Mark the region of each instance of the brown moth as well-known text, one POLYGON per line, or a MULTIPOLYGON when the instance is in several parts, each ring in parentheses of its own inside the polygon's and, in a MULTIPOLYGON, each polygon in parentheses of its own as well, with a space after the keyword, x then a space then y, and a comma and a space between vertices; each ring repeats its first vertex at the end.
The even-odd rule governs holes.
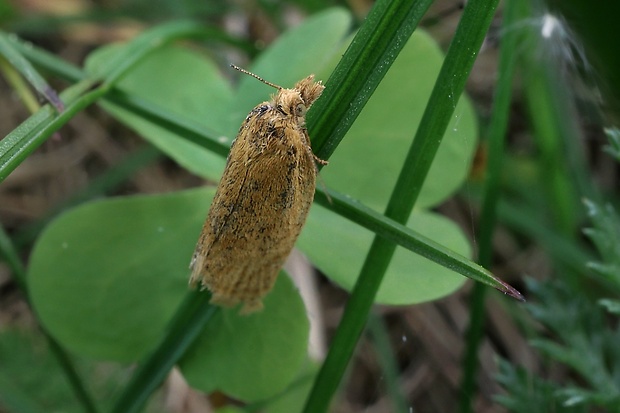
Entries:
POLYGON ((242 301, 241 313, 246 314, 263 309, 262 299, 272 288, 279 272, 296 241, 306 220, 314 195, 317 170, 315 163, 327 164, 313 154, 305 124, 305 112, 321 94, 324 88, 320 81, 315 83, 313 74, 301 80, 291 89, 282 88, 231 64, 235 68, 277 89, 271 100, 259 104, 247 115, 231 147, 226 166, 201 233, 190 266, 191 270, 190 287, 208 288, 212 293, 211 303, 226 306, 233 306, 242 301))

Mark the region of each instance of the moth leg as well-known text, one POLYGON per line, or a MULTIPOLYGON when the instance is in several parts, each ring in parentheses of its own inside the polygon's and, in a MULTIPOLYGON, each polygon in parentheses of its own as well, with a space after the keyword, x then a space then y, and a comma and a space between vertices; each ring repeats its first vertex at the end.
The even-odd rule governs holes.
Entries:
POLYGON ((327 161, 323 160, 319 158, 312 152, 312 156, 316 162, 322 165, 327 165, 330 163, 327 161))

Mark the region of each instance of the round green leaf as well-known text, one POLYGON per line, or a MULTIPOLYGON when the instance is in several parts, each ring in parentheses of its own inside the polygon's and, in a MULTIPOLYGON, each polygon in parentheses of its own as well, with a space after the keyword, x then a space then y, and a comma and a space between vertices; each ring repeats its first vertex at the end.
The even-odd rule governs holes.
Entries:
MULTIPOLYGON (((234 135, 226 135, 230 130, 228 109, 232 96, 232 90, 228 82, 220 75, 219 70, 211 60, 195 52, 179 46, 169 45, 158 49, 148 55, 119 82, 117 88, 133 96, 157 105, 182 121, 187 121, 200 125, 211 131, 224 141, 230 143, 234 135)), ((111 103, 103 103, 104 108, 117 118, 160 149, 185 168, 193 173, 207 178, 216 179, 221 175, 226 161, 223 158, 147 120, 111 103)), ((99 49, 88 58, 87 65, 94 72, 97 67, 122 52, 122 46, 115 45, 99 49)))
MULTIPOLYGON (((302 232, 298 245, 309 257, 314 264, 331 279, 347 290, 351 290, 355 283, 373 239, 373 233, 319 206, 314 205, 307 223, 307 229, 302 232)), ((375 300, 379 303, 396 305, 411 304, 433 300, 452 293, 467 280, 459 274, 399 247, 396 252, 386 273, 375 300)), ((441 244, 465 256, 470 255, 471 249, 468 241, 455 223, 440 215, 425 211, 414 211, 407 225, 441 244)))
POLYGON ((97 358, 133 362, 141 357, 156 344, 173 312, 187 290, 188 264, 205 215, 210 197, 203 191, 191 191, 170 195, 128 197, 90 203, 72 210, 52 222, 38 240, 31 257, 28 278, 30 292, 34 308, 43 324, 64 346, 77 353, 97 358))
POLYGON ((280 413, 301 412, 305 402, 311 390, 321 365, 317 361, 306 360, 293 383, 282 393, 268 402, 265 410, 271 413, 280 413))
MULTIPOLYGON (((322 175, 328 186, 347 194, 380 211, 384 210, 418 126, 442 63, 443 56, 439 48, 432 38, 421 30, 417 30, 405 46, 331 158, 328 166, 323 169, 322 175)), ((477 130, 474 112, 467 98, 463 97, 457 102, 454 117, 445 134, 415 207, 424 208, 436 205, 450 196, 458 189, 467 177, 477 140, 477 130)))
MULTIPOLYGON (((52 222, 39 239, 31 256, 28 279, 33 305, 42 323, 64 346, 77 353, 97 358, 122 361, 135 361, 144 356, 159 340, 167 323, 186 292, 189 273, 188 265, 214 190, 199 189, 163 195, 130 197, 94 202, 74 209, 52 222)), ((241 317, 224 311, 230 323, 238 316, 242 325, 250 320, 287 326, 289 358, 305 356, 307 322, 302 302, 287 277, 279 277, 276 290, 266 298, 264 311, 257 316, 241 317)), ((235 340, 259 342, 283 339, 277 327, 264 330, 248 329, 235 340)), ((194 357, 198 366, 201 357, 222 357, 202 352, 194 357)), ((256 358, 255 363, 275 363, 265 359, 270 353, 256 358)), ((210 329, 206 340, 217 339, 218 333, 210 329)), ((226 346, 236 345, 231 338, 226 346)), ((220 347, 217 351, 226 352, 227 347, 220 347)), ((274 378, 272 385, 281 385, 274 378)))
POLYGON ((214 318, 184 357, 180 364, 184 376, 192 387, 208 392, 219 390, 235 398, 249 402, 267 399, 285 390, 298 374, 306 357, 309 323, 305 313, 305 308, 294 286, 285 275, 281 274, 273 290, 264 301, 266 307, 263 311, 243 317, 238 316, 236 309, 220 311, 214 318))

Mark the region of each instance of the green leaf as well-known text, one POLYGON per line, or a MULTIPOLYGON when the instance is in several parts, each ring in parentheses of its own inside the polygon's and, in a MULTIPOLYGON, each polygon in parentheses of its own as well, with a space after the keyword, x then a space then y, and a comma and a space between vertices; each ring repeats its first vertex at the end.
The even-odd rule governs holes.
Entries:
MULTIPOLYGON (((82 405, 76 403, 75 395, 67 381, 66 371, 61 368, 50 347, 39 331, 19 330, 4 327, 0 333, 0 403, 3 412, 58 412, 75 413, 89 411, 82 405), (24 367, 36 365, 36 369, 24 367)), ((92 380, 87 384, 97 396, 97 405, 101 408, 108 408, 111 394, 127 381, 127 371, 109 362, 104 369, 94 363, 77 359, 79 370, 92 380)), ((92 408, 90 411, 99 411, 92 408)))
POLYGON ((238 316, 237 309, 220 310, 181 361, 180 366, 186 379, 192 387, 208 392, 219 390, 235 398, 249 402, 265 399, 283 391, 297 375, 305 359, 309 329, 309 323, 305 314, 305 308, 298 293, 286 275, 281 273, 274 289, 264 300, 266 310, 247 316, 238 316))
MULTIPOLYGON (((242 75, 238 91, 233 92, 228 81, 209 58, 178 46, 162 47, 144 59, 118 83, 118 89, 131 96, 159 106, 168 111, 181 122, 195 124, 222 142, 229 145, 237 133, 239 126, 247 114, 254 106, 267 99, 275 90, 247 75, 242 75)), ((321 69, 340 45, 350 24, 350 15, 342 9, 332 9, 307 19, 302 25, 283 35, 260 56, 252 70, 269 81, 289 87, 302 78, 321 69)), ((114 104, 104 103, 103 107, 166 153, 186 169, 200 176, 214 180, 219 178, 226 162, 222 157, 203 148, 114 104)), ((109 62, 126 53, 126 48, 131 46, 133 42, 123 46, 115 45, 100 49, 90 55, 87 64, 88 71, 95 74, 109 69, 109 62)))
POLYGON ((33 305, 41 321, 58 340, 69 349, 77 353, 97 358, 125 361, 137 360, 152 348, 187 289, 188 263, 208 206, 208 194, 203 191, 190 191, 171 195, 130 197, 89 203, 74 209, 52 222, 37 241, 30 260, 28 279, 33 305))
MULTIPOLYGON (((336 7, 310 17, 299 26, 283 34, 252 63, 251 71, 271 82, 284 87, 291 87, 298 81, 313 73, 317 75, 319 79, 325 81, 330 72, 324 70, 325 65, 332 61, 334 56, 341 57, 341 47, 351 24, 351 17, 348 11, 336 7)), ((246 75, 241 75, 236 97, 230 109, 233 116, 235 128, 233 133, 237 132, 238 127, 251 109, 275 92, 272 88, 246 75)))
MULTIPOLYGON (((396 181, 413 134, 421 118, 435 79, 443 61, 442 54, 436 44, 427 34, 418 31, 411 37, 339 146, 330 159, 330 164, 324 168, 321 175, 327 184, 379 211, 384 210, 391 191, 396 181)), ((314 207, 299 243, 300 247, 325 274, 344 288, 351 291, 372 241, 371 233, 322 209, 314 207)), ((460 187, 467 176, 477 140, 477 129, 473 111, 467 98, 463 97, 458 102, 453 116, 433 163, 420 196, 419 208, 432 206, 444 200, 460 187)), ((424 258, 400 250, 390 265, 377 295, 376 302, 387 304, 412 304, 439 298, 453 292, 466 281, 459 275, 424 258)), ((471 247, 460 229, 448 220, 435 214, 415 210, 407 226, 464 256, 471 256, 471 247)))
MULTIPOLYGON (((171 116, 196 123, 204 130, 210 130, 214 136, 223 136, 229 128, 227 121, 229 104, 232 98, 232 91, 228 83, 222 79, 216 66, 209 60, 196 53, 177 46, 167 46, 148 56, 129 74, 122 79, 117 88, 129 95, 157 105, 169 112, 171 116)), ((102 106, 118 119, 129 126, 171 157, 186 169, 198 175, 217 180, 223 170, 225 162, 223 158, 155 124, 112 103, 103 103, 102 106)), ((102 65, 116 54, 123 53, 124 46, 115 45, 100 49, 89 56, 87 67, 89 71, 95 71, 97 66, 102 65)), ((225 137, 226 142, 231 142, 231 137, 225 137)))
MULTIPOLYGON (((349 290, 353 287, 373 238, 373 233, 315 204, 308 220, 307 227, 301 234, 298 244, 316 266, 342 287, 349 290)), ((376 297, 377 303, 401 305, 428 301, 450 294, 462 285, 466 279, 460 275, 425 258, 399 247, 376 297)), ((420 211, 413 214, 409 221, 408 226, 448 248, 465 256, 470 254, 470 244, 455 223, 435 213, 420 211)))
MULTIPOLYGON (((128 197, 90 203, 72 210, 54 221, 39 238, 32 255, 28 278, 34 308, 43 324, 67 348, 79 354, 97 358, 127 362, 140 359, 157 344, 173 314, 187 292, 188 264, 211 198, 215 191, 200 189, 165 195, 128 197)), ((236 309, 221 311, 215 316, 181 364, 191 385, 208 391, 216 388, 243 399, 256 400, 270 397, 283 390, 296 375, 305 357, 307 345, 308 323, 302 301, 288 277, 280 276, 274 289, 265 300, 265 311, 251 316, 239 316, 236 309)))
POLYGON ((14 46, 10 40, 10 36, 0 30, 0 56, 4 56, 11 65, 22 74, 22 75, 40 95, 44 97, 59 113, 64 109, 64 104, 59 98, 57 93, 38 72, 32 65, 14 46))
MULTIPOLYGON (((329 187, 352 196, 378 211, 384 210, 403 163, 412 138, 419 124, 443 60, 443 54, 434 40, 425 32, 418 30, 411 37, 398 56, 351 128, 330 159, 330 164, 322 170, 322 176, 329 187)), ((476 118, 468 98, 464 96, 457 102, 453 102, 456 107, 416 205, 418 209, 434 206, 443 201, 462 185, 467 176, 477 142, 478 135, 476 118)), ((335 60, 327 69, 336 64, 335 60)))

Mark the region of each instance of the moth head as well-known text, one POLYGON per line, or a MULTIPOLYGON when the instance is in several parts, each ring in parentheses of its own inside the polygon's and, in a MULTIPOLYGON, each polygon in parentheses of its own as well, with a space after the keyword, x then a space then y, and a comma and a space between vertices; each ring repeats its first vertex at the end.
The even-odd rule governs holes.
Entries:
POLYGON ((306 112, 315 100, 320 96, 324 89, 321 81, 315 82, 313 74, 296 83, 293 89, 286 89, 273 83, 267 81, 257 75, 231 64, 233 68, 251 76, 264 83, 278 90, 277 94, 273 98, 273 102, 277 110, 285 116, 294 116, 301 125, 304 121, 306 112))
POLYGON ((284 115, 299 118, 298 122, 303 122, 307 109, 307 107, 299 91, 292 89, 281 89, 276 95, 274 99, 274 103, 278 111, 284 115))

